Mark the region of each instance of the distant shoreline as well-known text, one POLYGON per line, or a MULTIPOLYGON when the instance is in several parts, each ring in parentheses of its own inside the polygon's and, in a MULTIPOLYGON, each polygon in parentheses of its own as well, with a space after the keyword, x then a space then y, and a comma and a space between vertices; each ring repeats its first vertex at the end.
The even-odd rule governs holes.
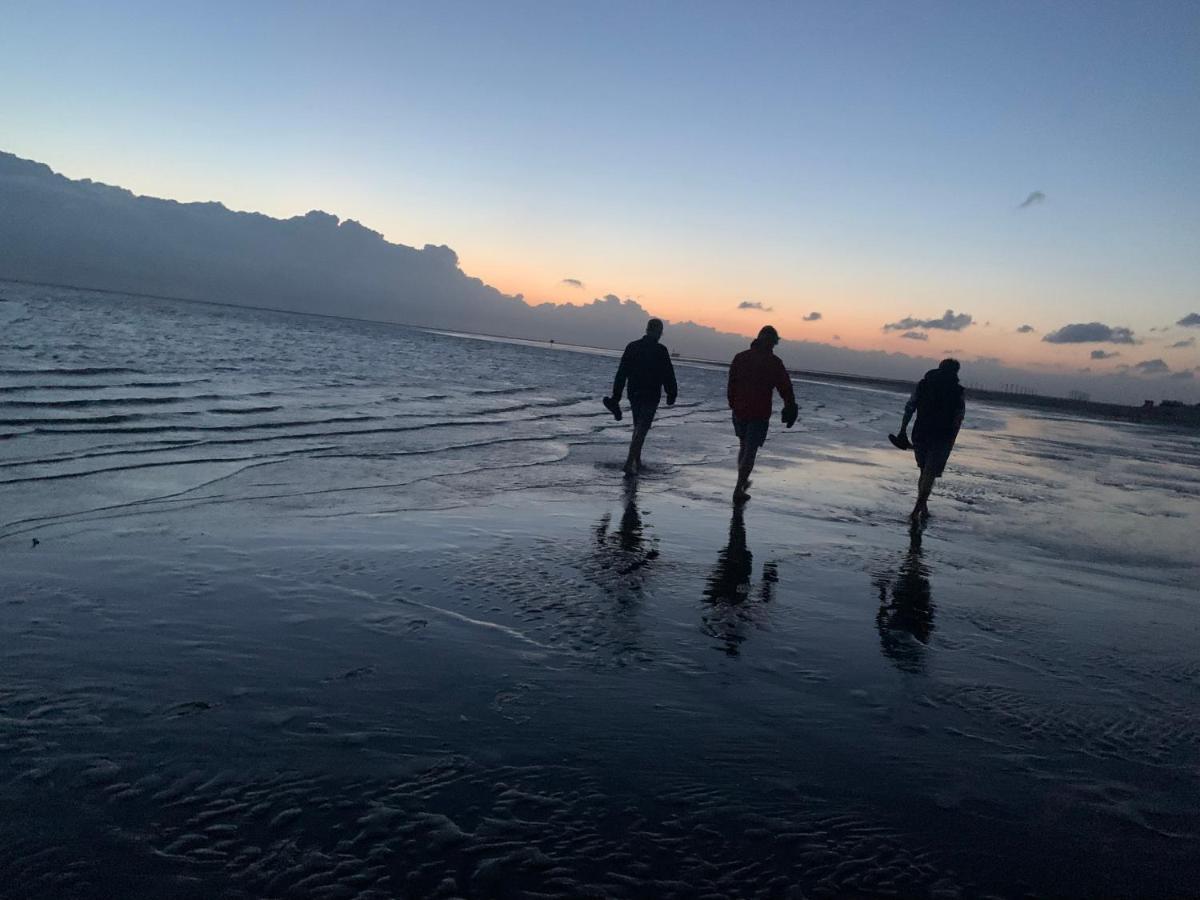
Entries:
MULTIPOLYGON (((1143 407, 1032 394, 1020 394, 976 388, 967 388, 968 398, 999 405, 1054 412, 1080 417, 1137 423, 1200 428, 1200 406, 1163 406, 1143 407)), ((912 391, 916 381, 872 376, 789 368, 789 374, 805 380, 848 384, 875 388, 906 395, 912 391)), ((523 338, 516 338, 450 329, 409 326, 433 333, 482 340, 493 340, 570 351, 596 353, 613 356, 620 355, 620 350, 523 338)), ((730 363, 676 355, 674 362, 727 369, 730 363)))
MULTIPOLYGON (((1080 417, 1145 424, 1200 428, 1200 405, 1155 406, 1136 406, 1033 394, 1020 394, 969 387, 967 397, 999 405, 1054 412, 1080 417)), ((0 282, 40 287, 58 288, 145 299, 188 303, 393 326, 452 336, 517 343, 545 348, 617 356, 621 349, 590 346, 506 335, 499 335, 393 321, 311 312, 306 312, 240 303, 121 291, 70 284, 33 281, 11 278, 0 278, 0 282)), ((907 395, 916 383, 912 380, 789 368, 789 373, 803 379, 866 386, 907 395)), ((681 363, 727 368, 730 363, 676 355, 675 360, 681 363)))

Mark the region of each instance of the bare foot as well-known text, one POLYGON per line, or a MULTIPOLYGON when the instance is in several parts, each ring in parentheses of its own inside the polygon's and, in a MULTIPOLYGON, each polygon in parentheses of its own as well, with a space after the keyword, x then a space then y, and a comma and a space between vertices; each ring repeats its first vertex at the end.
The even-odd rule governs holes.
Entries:
POLYGON ((743 504, 751 499, 751 495, 746 492, 744 488, 739 488, 734 490, 733 498, 733 502, 738 505, 743 504))

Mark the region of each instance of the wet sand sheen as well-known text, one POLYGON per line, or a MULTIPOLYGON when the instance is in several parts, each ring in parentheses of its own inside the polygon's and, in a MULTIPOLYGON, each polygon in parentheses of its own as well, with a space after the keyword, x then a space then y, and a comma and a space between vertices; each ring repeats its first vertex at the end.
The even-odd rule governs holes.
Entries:
POLYGON ((68 359, 25 351, 0 359, 2 388, 73 378, 104 397, 132 379, 176 384, 174 397, 212 394, 186 419, 167 401, 140 409, 150 420, 89 433, 35 431, 0 444, 0 633, 8 650, 0 662, 0 880, 25 896, 670 897, 1184 895, 1200 880, 1195 798, 1200 736, 1197 701, 1194 485, 1200 477, 1194 436, 975 409, 925 535, 913 542, 902 522, 913 481, 909 460, 880 444, 899 407, 888 394, 805 383, 798 431, 771 434, 745 515, 731 515, 731 446, 718 373, 681 369, 681 405, 663 415, 646 448, 650 471, 634 489, 616 471, 627 432, 584 398, 603 394, 612 360, 384 328, 146 301, 119 302, 66 293, 15 297, 30 312, 15 345, 84 347, 68 359), (310 430, 328 403, 362 424, 310 430), (254 392, 270 392, 272 410, 220 411, 254 392), (137 349, 110 338, 134 325, 147 337, 137 349), (199 442, 186 427, 233 430, 199 442))

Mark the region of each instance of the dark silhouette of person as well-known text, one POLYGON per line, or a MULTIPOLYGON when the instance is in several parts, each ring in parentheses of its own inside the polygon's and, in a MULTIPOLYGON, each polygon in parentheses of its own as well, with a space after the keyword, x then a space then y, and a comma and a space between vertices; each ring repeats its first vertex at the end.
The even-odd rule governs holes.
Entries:
POLYGON ((915 526, 910 529, 910 544, 895 574, 881 573, 872 581, 879 593, 880 606, 876 619, 883 654, 901 671, 912 673, 924 672, 924 652, 934 630, 934 607, 928 569, 922 558, 922 537, 920 528, 915 526))
POLYGON ((702 617, 703 630, 721 641, 726 655, 739 656, 739 645, 746 640, 745 625, 754 618, 754 606, 771 602, 779 579, 777 562, 768 562, 764 564, 757 602, 753 596, 753 553, 748 549, 742 507, 738 506, 734 509, 730 524, 728 543, 718 554, 717 563, 706 580, 704 595, 710 606, 702 617))
POLYGON ((936 369, 928 371, 918 384, 905 407, 899 436, 892 442, 903 448, 912 447, 920 474, 918 484, 918 496, 910 517, 914 521, 929 518, 928 503, 935 480, 943 474, 965 415, 965 392, 959 381, 960 364, 956 359, 943 359, 936 369), (910 446, 906 431, 915 412, 916 418, 910 446))
POLYGON ((663 331, 663 322, 652 318, 647 324, 646 333, 643 337, 628 344, 624 351, 614 379, 611 396, 603 398, 603 403, 619 422, 621 416, 620 400, 627 384, 633 423, 633 434, 623 471, 630 477, 638 475, 641 468, 641 451, 665 389, 667 406, 672 406, 676 400, 678 387, 669 351, 660 341, 663 331))
POLYGON ((774 391, 778 390, 784 402, 782 417, 785 425, 790 429, 799 416, 793 386, 784 364, 773 352, 780 340, 775 328, 769 325, 763 327, 749 349, 736 355, 730 366, 727 388, 727 396, 732 415, 734 430, 739 439, 738 476, 733 496, 734 502, 739 504, 750 500, 748 489, 758 450, 765 442, 771 418, 774 391))

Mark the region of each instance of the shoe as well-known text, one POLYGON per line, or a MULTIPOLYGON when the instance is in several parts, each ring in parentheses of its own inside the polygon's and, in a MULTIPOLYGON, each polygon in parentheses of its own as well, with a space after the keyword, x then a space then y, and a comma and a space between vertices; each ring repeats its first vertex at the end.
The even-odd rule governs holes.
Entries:
POLYGON ((602 400, 603 405, 612 413, 616 421, 622 421, 623 414, 619 402, 610 397, 604 397, 602 400))

